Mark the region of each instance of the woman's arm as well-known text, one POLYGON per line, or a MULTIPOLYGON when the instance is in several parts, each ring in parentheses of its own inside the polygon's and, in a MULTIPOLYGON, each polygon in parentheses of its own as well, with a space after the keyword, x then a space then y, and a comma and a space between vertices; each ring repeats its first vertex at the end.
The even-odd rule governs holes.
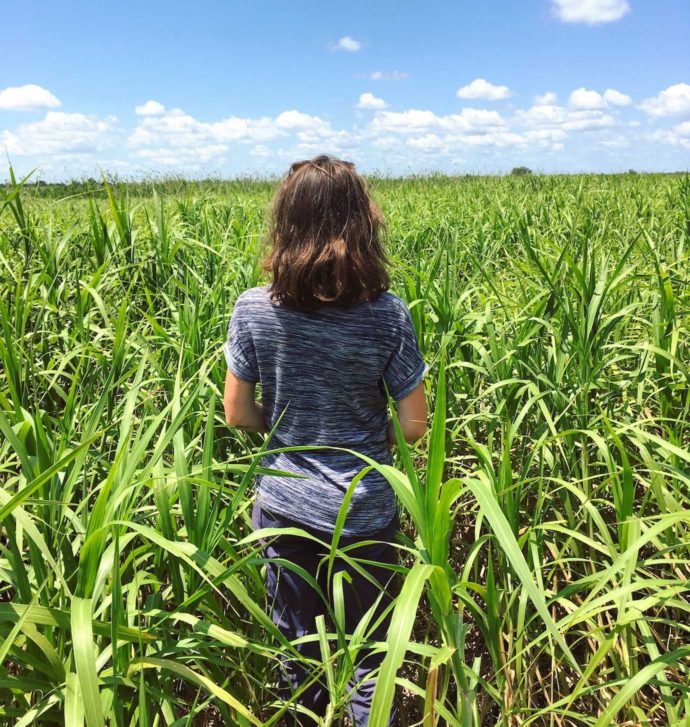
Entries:
MULTIPOLYGON (((412 392, 396 403, 397 415, 404 438, 409 443, 413 443, 420 439, 425 433, 427 428, 427 410, 424 383, 420 382, 412 392)), ((392 418, 388 419, 388 443, 397 444, 392 418)))
POLYGON ((265 433, 269 431, 265 423, 262 405, 255 400, 255 390, 256 384, 241 379, 234 375, 231 370, 227 369, 225 381, 224 398, 224 406, 226 422, 231 426, 246 430, 265 433))

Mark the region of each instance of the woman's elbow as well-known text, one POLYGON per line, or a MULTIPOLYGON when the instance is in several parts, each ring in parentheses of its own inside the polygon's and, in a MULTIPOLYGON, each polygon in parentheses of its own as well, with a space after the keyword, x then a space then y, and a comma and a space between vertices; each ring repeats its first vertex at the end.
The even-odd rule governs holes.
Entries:
POLYGON ((426 422, 418 421, 409 421, 404 424, 403 429, 403 434, 406 442, 410 444, 414 444, 423 437, 427 430, 426 422))
POLYGON ((232 427, 242 427, 244 418, 242 412, 238 409, 234 407, 225 406, 225 420, 228 425, 232 427))

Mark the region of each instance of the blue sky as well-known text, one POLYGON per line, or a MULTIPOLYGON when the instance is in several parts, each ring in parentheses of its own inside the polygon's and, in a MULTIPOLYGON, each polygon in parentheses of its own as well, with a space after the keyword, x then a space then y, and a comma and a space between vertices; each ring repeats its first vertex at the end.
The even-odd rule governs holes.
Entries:
POLYGON ((3 6, 3 60, 0 70, 0 145, 20 174, 36 168, 44 180, 97 174, 99 167, 123 175, 183 173, 192 176, 284 173, 290 162, 326 151, 356 162, 361 170, 396 174, 413 172, 496 173, 524 164, 542 172, 690 170, 690 4, 685 0, 555 0, 422 2, 376 1, 335 4, 320 2, 123 2, 109 6, 83 2, 27 2, 3 6))

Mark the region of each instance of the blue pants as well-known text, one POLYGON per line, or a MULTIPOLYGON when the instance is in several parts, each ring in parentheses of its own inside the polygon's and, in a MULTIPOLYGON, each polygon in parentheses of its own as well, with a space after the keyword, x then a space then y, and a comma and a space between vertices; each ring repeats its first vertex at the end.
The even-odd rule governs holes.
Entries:
MULTIPOLYGON (((267 588, 272 610, 272 620, 289 641, 316 632, 315 617, 326 612, 323 601, 315 589, 291 569, 269 562, 267 566, 267 588)), ((345 570, 353 581, 343 580, 346 634, 351 634, 363 615, 374 603, 383 588, 385 593, 370 624, 374 623, 393 597, 391 587, 394 576, 389 568, 359 563, 381 586, 376 586, 342 560, 336 559, 332 573, 345 570)), ((323 592, 327 593, 325 564, 318 568, 325 549, 309 539, 293 535, 281 535, 268 540, 263 557, 285 559, 302 568, 316 580, 323 592)), ((350 714, 354 727, 367 727, 375 683, 367 678, 368 672, 380 666, 385 653, 373 654, 363 649, 359 653, 351 689, 350 714)), ((396 549, 390 543, 398 528, 397 515, 387 527, 367 537, 340 537, 339 548, 365 540, 378 540, 382 542, 356 548, 347 553, 354 559, 390 564, 397 564, 396 549)), ((279 697, 287 701, 300 684, 311 679, 308 668, 300 662, 284 659, 279 675, 279 697)), ((255 529, 274 527, 300 527, 328 544, 333 535, 302 526, 294 521, 268 512, 255 503, 251 521, 255 529)), ((323 676, 302 692, 297 702, 323 717, 329 702, 327 689, 323 676)), ((322 661, 319 644, 316 640, 296 647, 307 658, 322 661)), ((371 634, 372 640, 381 641, 385 640, 390 619, 389 615, 371 634)), ((296 715, 292 719, 291 725, 314 725, 313 721, 304 715, 296 715)), ((394 707, 389 724, 394 726, 396 717, 394 707)))

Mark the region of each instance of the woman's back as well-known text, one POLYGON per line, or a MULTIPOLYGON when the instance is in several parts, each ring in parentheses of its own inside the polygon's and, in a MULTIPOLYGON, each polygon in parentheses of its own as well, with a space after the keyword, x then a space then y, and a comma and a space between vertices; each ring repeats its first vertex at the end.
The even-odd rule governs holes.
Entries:
MULTIPOLYGON (((353 449, 383 463, 392 462, 387 435, 387 403, 383 381, 394 399, 404 398, 421 381, 427 368, 421 356, 407 306, 395 295, 384 291, 377 298, 348 307, 325 306, 313 311, 300 310, 272 301, 268 284, 244 292, 238 299, 232 317, 225 350, 228 366, 235 375, 248 381, 261 382, 263 408, 267 426, 272 427, 283 413, 274 436, 273 446, 325 445, 353 449)), ((343 496, 353 478, 366 462, 345 452, 324 451, 290 452, 264 457, 263 465, 303 475, 304 479, 263 475, 259 480, 258 499, 263 508, 279 511, 308 526, 332 531, 343 496)), ((396 506, 391 488, 379 472, 368 473, 356 490, 349 507, 344 533, 354 535, 375 531, 390 522, 396 506)))
MULTIPOLYGON (((302 640, 304 634, 313 634, 327 609, 322 594, 332 593, 336 578, 341 585, 342 627, 350 634, 361 628, 374 643, 386 638, 392 595, 390 588, 398 555, 391 541, 398 526, 394 491, 376 469, 356 479, 368 463, 354 452, 382 464, 393 463, 388 442, 417 442, 426 430, 427 412, 422 380, 428 368, 422 357, 410 315, 402 300, 389 292, 390 282, 382 239, 385 227, 381 210, 369 196, 366 181, 352 163, 321 154, 313 159, 295 162, 280 183, 272 203, 267 236, 271 249, 262 266, 271 273, 271 285, 256 287, 239 295, 231 319, 225 351, 227 366, 224 395, 225 420, 233 426, 266 434, 275 426, 272 448, 308 448, 264 455, 262 465, 296 476, 261 473, 251 519, 256 530, 272 529, 274 537, 265 544, 267 601, 272 604, 272 619, 287 640, 301 639, 296 647, 306 660, 283 660, 290 665, 279 670, 278 698, 325 717, 331 697, 319 679, 311 679, 305 664, 322 661, 321 640, 302 640), (326 569, 322 568, 323 542, 330 541, 348 489, 351 495, 339 545, 347 546, 347 559, 337 554, 326 569), (386 388, 396 403, 399 430, 392 430, 386 388), (305 529, 307 537, 284 530, 298 525, 305 529), (256 384, 261 386, 261 401, 256 401, 256 384)), ((349 712, 353 724, 369 724, 374 682, 370 677, 381 665, 384 652, 362 647, 350 681, 349 712)), ((395 709, 389 713, 389 725, 395 724, 395 709)))

